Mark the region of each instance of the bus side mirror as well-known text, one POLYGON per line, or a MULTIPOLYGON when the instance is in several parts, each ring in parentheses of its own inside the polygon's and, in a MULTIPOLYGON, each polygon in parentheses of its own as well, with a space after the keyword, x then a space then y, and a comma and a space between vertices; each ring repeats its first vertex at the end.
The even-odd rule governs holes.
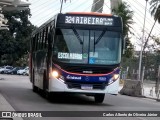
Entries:
POLYGON ((122 48, 122 54, 125 54, 126 42, 127 37, 126 35, 123 39, 123 41, 122 45, 123 43, 122 48))

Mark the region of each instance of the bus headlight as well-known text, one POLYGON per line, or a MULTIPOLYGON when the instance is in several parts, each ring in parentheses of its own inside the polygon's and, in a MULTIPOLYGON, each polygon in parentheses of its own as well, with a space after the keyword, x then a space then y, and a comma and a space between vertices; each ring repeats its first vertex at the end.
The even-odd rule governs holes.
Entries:
POLYGON ((57 78, 59 80, 64 81, 64 77, 57 71, 55 70, 51 72, 51 77, 57 78))
POLYGON ((51 75, 56 78, 60 77, 59 76, 59 73, 58 72, 54 70, 55 71, 52 71, 51 75))
POLYGON ((108 85, 112 83, 118 79, 119 78, 119 74, 114 74, 112 78, 109 80, 108 85))
POLYGON ((117 80, 119 78, 119 74, 114 74, 113 77, 114 80, 117 80))

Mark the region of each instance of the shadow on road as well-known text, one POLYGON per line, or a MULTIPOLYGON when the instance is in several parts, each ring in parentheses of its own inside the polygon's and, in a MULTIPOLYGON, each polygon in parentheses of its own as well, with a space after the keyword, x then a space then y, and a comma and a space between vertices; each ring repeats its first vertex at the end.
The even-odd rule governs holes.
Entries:
POLYGON ((46 98, 46 96, 41 93, 38 93, 39 95, 45 99, 48 99, 49 102, 55 104, 70 104, 75 105, 73 104, 78 105, 88 105, 103 106, 112 106, 112 105, 104 103, 100 104, 94 102, 94 97, 84 95, 80 94, 64 93, 55 93, 50 96, 50 98, 46 98))

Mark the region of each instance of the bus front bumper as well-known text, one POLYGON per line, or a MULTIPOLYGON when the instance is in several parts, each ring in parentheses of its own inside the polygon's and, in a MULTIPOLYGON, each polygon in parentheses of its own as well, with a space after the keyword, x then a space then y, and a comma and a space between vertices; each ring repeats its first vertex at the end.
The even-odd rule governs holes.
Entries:
POLYGON ((65 84, 63 80, 60 80, 58 79, 53 78, 49 80, 49 87, 48 91, 51 92, 64 92, 79 93, 85 93, 83 94, 87 93, 85 94, 90 93, 92 94, 97 93, 104 93, 111 94, 115 95, 118 94, 119 88, 119 79, 116 80, 116 81, 109 85, 105 87, 106 88, 102 90, 100 89, 82 89, 72 88, 68 88, 67 84, 65 84))

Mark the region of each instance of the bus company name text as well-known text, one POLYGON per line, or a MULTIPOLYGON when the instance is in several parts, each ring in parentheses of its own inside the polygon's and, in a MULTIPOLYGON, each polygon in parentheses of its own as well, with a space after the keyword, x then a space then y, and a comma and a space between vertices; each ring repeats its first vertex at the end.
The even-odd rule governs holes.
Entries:
POLYGON ((66 78, 69 79, 77 80, 81 80, 81 77, 73 76, 68 75, 66 78))

